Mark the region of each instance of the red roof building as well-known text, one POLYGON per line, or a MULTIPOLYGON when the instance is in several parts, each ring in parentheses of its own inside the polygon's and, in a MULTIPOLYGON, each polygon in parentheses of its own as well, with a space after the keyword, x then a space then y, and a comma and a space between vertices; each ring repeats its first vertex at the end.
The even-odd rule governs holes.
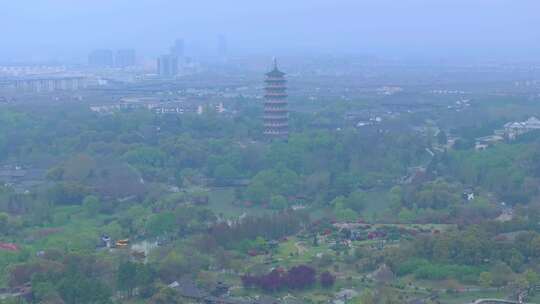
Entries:
POLYGON ((19 251, 19 247, 15 244, 11 243, 0 243, 0 250, 13 251, 19 251))

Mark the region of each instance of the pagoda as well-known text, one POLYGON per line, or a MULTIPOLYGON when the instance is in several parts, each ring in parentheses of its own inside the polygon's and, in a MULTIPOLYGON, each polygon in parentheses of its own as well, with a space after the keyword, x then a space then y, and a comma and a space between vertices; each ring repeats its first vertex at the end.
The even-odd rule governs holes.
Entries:
POLYGON ((274 58, 274 65, 272 70, 266 74, 265 85, 264 120, 264 133, 268 138, 284 139, 288 139, 288 116, 285 72, 284 73, 277 68, 277 62, 274 58))

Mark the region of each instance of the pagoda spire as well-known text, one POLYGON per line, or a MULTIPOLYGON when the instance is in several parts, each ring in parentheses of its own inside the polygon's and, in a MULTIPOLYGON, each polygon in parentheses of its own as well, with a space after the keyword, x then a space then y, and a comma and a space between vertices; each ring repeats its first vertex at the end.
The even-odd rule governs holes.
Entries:
POLYGON ((270 72, 266 73, 265 86, 265 90, 264 115, 263 119, 264 125, 264 134, 270 138, 276 138, 287 139, 288 135, 288 112, 287 108, 288 104, 287 99, 285 74, 278 69, 277 60, 274 56, 273 61, 273 68, 270 72))

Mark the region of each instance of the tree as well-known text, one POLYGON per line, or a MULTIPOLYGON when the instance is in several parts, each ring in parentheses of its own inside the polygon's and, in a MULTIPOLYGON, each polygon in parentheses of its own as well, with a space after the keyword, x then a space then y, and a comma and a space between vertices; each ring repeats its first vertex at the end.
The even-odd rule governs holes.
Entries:
POLYGON ((231 181, 237 177, 238 173, 236 169, 230 164, 228 163, 224 163, 226 164, 221 164, 217 166, 214 170, 213 175, 215 179, 217 184, 223 186, 231 183, 231 181))
POLYGON ((96 178, 93 179, 93 185, 97 191, 103 196, 109 196, 115 198, 122 198, 135 195, 136 196, 142 195, 146 191, 146 186, 139 172, 133 167, 123 163, 113 162, 108 163, 104 163, 100 168, 96 178))
POLYGON ((280 195, 273 195, 270 202, 270 207, 273 209, 281 210, 287 208, 288 203, 286 198, 284 196, 280 195))
POLYGON ((64 274, 58 284, 57 288, 63 300, 68 304, 108 304, 112 303, 111 300, 112 292, 110 288, 102 282, 96 279, 87 277, 78 272, 76 273, 70 273, 64 274))
POLYGON ((377 303, 374 294, 371 290, 367 289, 365 289, 362 294, 354 299, 353 299, 352 303, 357 304, 373 304, 377 303))
POLYGON ((250 184, 247 189, 247 195, 250 200, 257 202, 269 202, 272 195, 283 195, 285 196, 294 194, 299 189, 299 177, 295 172, 287 168, 282 165, 278 165, 276 168, 262 171, 260 172, 252 179, 250 184))
POLYGON ((444 131, 440 131, 437 135, 437 140, 440 145, 446 145, 448 140, 446 133, 444 131))
POLYGON ((288 286, 294 289, 303 289, 311 286, 315 283, 316 279, 316 271, 312 268, 308 266, 304 265, 300 265, 291 268, 288 272, 286 279, 288 286))
POLYGON ((500 287, 505 285, 511 280, 513 273, 512 269, 506 264, 502 262, 497 262, 493 267, 491 271, 492 276, 493 280, 492 281, 494 286, 500 287))
POLYGON ((472 149, 474 146, 474 140, 470 139, 457 139, 455 142, 454 147, 455 149, 462 150, 472 149))
POLYGON ((482 286, 487 287, 488 287, 492 286, 493 282, 493 277, 491 273, 489 272, 481 272, 479 278, 479 282, 482 286))
POLYGON ((84 186, 80 184, 69 182, 71 183, 59 183, 48 189, 47 197, 52 204, 61 205, 69 205, 80 204, 84 198, 88 193, 88 189, 84 186))
POLYGON ((327 171, 320 172, 318 171, 306 177, 303 185, 304 191, 308 194, 313 196, 321 194, 321 192, 326 190, 330 183, 330 175, 327 171))
POLYGON ((509 262, 509 266, 515 271, 519 271, 524 262, 524 258, 522 254, 518 251, 515 249, 513 249, 512 252, 509 262))
POLYGON ((127 292, 128 296, 132 296, 133 291, 136 286, 137 288, 137 264, 128 261, 120 264, 118 269, 117 276, 117 282, 118 288, 122 291, 127 292))
POLYGON ((176 226, 176 218, 174 213, 166 212, 162 212, 164 213, 155 214, 150 217, 147 223, 146 228, 148 234, 153 237, 161 236, 167 233, 173 232, 176 226))
POLYGON ((291 268, 289 271, 285 272, 280 269, 275 269, 268 273, 259 276, 245 275, 241 277, 243 285, 246 287, 258 287, 266 291, 274 292, 284 288, 299 289, 304 289, 310 287, 316 283, 316 271, 312 268, 306 265, 300 265, 291 268))
POLYGON ((88 215, 92 217, 97 215, 99 213, 100 207, 100 203, 99 199, 95 196, 91 195, 84 197, 83 203, 83 207, 85 211, 88 215))
POLYGON ((347 197, 346 202, 346 206, 351 209, 357 212, 361 212, 364 208, 365 206, 368 202, 366 193, 362 191, 354 191, 347 197))
POLYGON ((338 219, 342 221, 350 221, 348 222, 354 221, 358 219, 358 215, 354 210, 347 208, 334 208, 334 214, 336 217, 338 219))
POLYGON ((149 302, 152 304, 175 304, 180 302, 178 300, 179 296, 178 292, 173 289, 166 286, 160 289, 157 293, 153 295, 149 302))
POLYGON ((525 289, 529 288, 529 283, 524 275, 515 275, 512 281, 512 285, 516 287, 520 290, 525 290, 525 289))
POLYGON ((400 210, 402 206, 401 207, 403 193, 403 189, 399 186, 393 186, 390 191, 388 198, 390 202, 390 208, 393 210, 400 210))
POLYGON ((264 202, 269 200, 271 195, 271 191, 263 182, 257 181, 252 181, 247 188, 246 193, 247 198, 252 201, 258 203, 264 202))
POLYGON ((355 178, 352 174, 348 173, 338 173, 335 177, 333 181, 333 184, 331 188, 336 196, 341 195, 347 195, 352 191, 356 184, 356 182, 355 178))
POLYGON ((339 208, 341 209, 345 208, 346 202, 346 198, 343 196, 336 196, 330 203, 330 205, 335 208, 339 208))
POLYGON ((327 288, 332 287, 334 284, 336 279, 334 275, 327 271, 324 271, 320 276, 320 282, 322 287, 327 288))
POLYGON ((46 178, 49 180, 56 181, 60 181, 63 179, 64 169, 63 167, 55 167, 47 171, 46 178))
POLYGON ((327 253, 323 253, 318 260, 318 263, 319 267, 327 267, 333 264, 334 262, 334 256, 331 254, 327 253))
POLYGON ((189 257, 175 251, 171 251, 162 261, 159 265, 158 273, 162 281, 167 282, 171 282, 189 273, 198 273, 200 270, 209 268, 210 261, 207 255, 200 253, 189 256, 189 257))
POLYGON ((458 204, 461 200, 459 193, 459 189, 454 185, 448 183, 441 179, 440 179, 427 183, 421 186, 415 194, 411 201, 408 202, 409 207, 415 203, 421 208, 443 209, 453 205, 458 204))
POLYGON ((80 154, 73 157, 68 160, 64 165, 64 170, 62 176, 64 180, 83 181, 87 178, 93 174, 96 167, 96 163, 94 159, 88 155, 84 154, 80 154))
POLYGON ((166 156, 160 149, 151 147, 139 147, 141 148, 134 149, 129 151, 124 154, 123 158, 133 165, 140 166, 160 167, 164 165, 166 156))
POLYGON ((540 276, 534 271, 530 269, 527 269, 524 274, 525 278, 530 286, 534 286, 540 283, 540 276))
POLYGON ((540 257, 540 235, 535 236, 530 242, 528 253, 529 253, 528 256, 533 257, 540 257))
POLYGON ((258 285, 263 289, 267 291, 274 292, 278 290, 283 287, 284 283, 284 279, 282 274, 277 270, 274 270, 269 273, 258 278, 258 285))
POLYGON ((416 215, 414 211, 410 209, 403 207, 400 211, 398 215, 398 217, 401 222, 405 222, 405 223, 414 221, 416 219, 416 215))
POLYGON ((0 213, 0 234, 6 234, 8 233, 9 223, 9 216, 7 213, 1 212, 0 213))
POLYGON ((42 303, 63 303, 61 298, 55 287, 52 283, 47 281, 42 278, 41 279, 36 275, 32 280, 31 287, 32 285, 32 294, 37 302, 42 303))

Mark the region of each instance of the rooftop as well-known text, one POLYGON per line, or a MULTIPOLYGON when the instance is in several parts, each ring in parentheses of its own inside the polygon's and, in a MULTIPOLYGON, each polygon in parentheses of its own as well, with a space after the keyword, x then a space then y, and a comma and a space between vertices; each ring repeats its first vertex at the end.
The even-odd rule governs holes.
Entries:
POLYGON ((270 72, 266 73, 266 76, 271 77, 282 77, 286 74, 284 73, 278 69, 277 62, 275 58, 274 60, 274 64, 273 68, 270 72))

